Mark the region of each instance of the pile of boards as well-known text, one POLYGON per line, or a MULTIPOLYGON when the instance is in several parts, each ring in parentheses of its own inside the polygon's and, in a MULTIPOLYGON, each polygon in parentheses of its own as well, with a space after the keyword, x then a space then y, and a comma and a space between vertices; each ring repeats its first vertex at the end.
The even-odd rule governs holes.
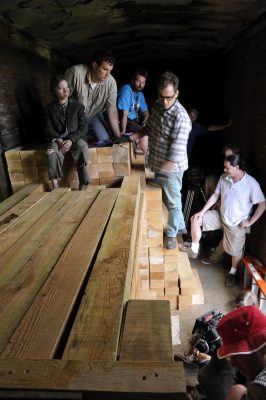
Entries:
POLYGON ((168 300, 172 310, 189 310, 195 304, 204 304, 204 295, 197 270, 191 268, 187 254, 178 250, 178 248, 171 250, 166 249, 164 245, 164 220, 162 202, 162 190, 147 184, 143 194, 144 195, 143 202, 144 202, 143 213, 141 228, 141 239, 138 251, 138 262, 135 268, 133 294, 133 298, 146 299, 168 300))
POLYGON ((138 176, 124 177, 121 188, 105 188, 101 186, 90 186, 86 191, 72 191, 61 188, 48 193, 43 191, 43 184, 29 184, 0 204, 0 300, 0 398, 35 398, 108 399, 112 398, 135 399, 181 399, 185 398, 185 381, 182 363, 173 362, 171 331, 171 319, 169 302, 165 300, 155 300, 131 299, 137 287, 137 269, 143 229, 144 197, 138 176))
MULTIPOLYGON (((48 190, 52 187, 48 177, 47 158, 44 146, 27 149, 21 148, 13 149, 5 152, 5 156, 12 189, 14 193, 23 187, 27 184, 35 182, 41 182, 45 184, 45 189, 48 190)), ((130 155, 130 145, 127 143, 123 144, 115 144, 110 147, 96 147, 88 149, 88 171, 92 184, 97 185, 111 185, 120 178, 130 175, 131 168, 130 155)), ((64 178, 58 183, 62 187, 70 187, 76 190, 79 186, 77 171, 69 154, 65 158, 63 166, 64 178)))

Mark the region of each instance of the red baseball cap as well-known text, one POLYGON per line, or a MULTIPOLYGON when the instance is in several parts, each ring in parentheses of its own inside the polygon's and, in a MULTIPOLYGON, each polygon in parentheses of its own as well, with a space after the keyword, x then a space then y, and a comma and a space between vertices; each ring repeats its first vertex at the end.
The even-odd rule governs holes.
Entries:
POLYGON ((222 345, 217 351, 218 358, 222 359, 229 356, 240 354, 250 354, 257 351, 265 346, 266 346, 266 316, 255 306, 243 306, 230 312, 219 321, 217 329, 222 339, 222 345))

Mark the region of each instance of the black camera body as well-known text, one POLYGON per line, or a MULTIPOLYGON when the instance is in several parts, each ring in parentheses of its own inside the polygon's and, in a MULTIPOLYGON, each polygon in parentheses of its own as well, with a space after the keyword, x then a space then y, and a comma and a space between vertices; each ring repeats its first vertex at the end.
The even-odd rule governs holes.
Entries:
POLYGON ((192 331, 192 343, 193 349, 197 348, 196 349, 203 353, 211 355, 215 355, 217 350, 221 344, 221 339, 219 335, 217 330, 217 326, 219 321, 224 315, 216 309, 214 309, 197 318, 192 331))

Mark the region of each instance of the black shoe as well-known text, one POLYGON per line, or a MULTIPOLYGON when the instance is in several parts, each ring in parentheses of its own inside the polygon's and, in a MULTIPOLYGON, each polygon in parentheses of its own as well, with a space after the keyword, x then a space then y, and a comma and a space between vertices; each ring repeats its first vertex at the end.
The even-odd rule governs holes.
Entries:
POLYGON ((82 191, 87 189, 89 184, 87 183, 85 184, 80 184, 79 186, 79 190, 82 191))
POLYGON ((226 287, 232 287, 236 286, 236 274, 229 273, 225 284, 226 287))
POLYGON ((177 245, 176 238, 174 237, 167 237, 166 240, 166 248, 169 249, 175 249, 177 245))

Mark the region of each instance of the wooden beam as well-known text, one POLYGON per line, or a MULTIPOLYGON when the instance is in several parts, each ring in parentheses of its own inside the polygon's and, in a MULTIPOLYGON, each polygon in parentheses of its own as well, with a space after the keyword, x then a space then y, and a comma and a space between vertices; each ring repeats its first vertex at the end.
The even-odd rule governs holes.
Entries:
MULTIPOLYGON (((75 192, 68 192, 47 214, 25 234, 23 238, 11 250, 14 250, 14 263, 11 254, 8 261, 0 276, 0 281, 2 288, 0 292, 0 351, 3 351, 8 341, 23 318, 46 279, 82 220, 91 204, 99 191, 94 188, 90 194, 89 191, 75 192), (64 201, 65 205, 59 202, 64 201)), ((40 308, 34 313, 36 319, 40 318, 40 308)), ((42 309, 45 318, 47 310, 42 309)), ((35 321, 30 320, 30 326, 35 321)), ((3 259, 7 261, 5 255, 3 259)), ((46 297, 49 292, 45 292, 46 297)), ((34 335, 30 338, 34 340, 34 335)), ((21 345, 23 348, 23 339, 21 345)))
MULTIPOLYGON (((53 357, 70 314, 84 279, 90 266, 118 193, 118 189, 107 189, 101 192, 90 208, 76 231, 41 289, 38 293, 32 305, 9 342, 0 358, 48 359, 53 357)), ((86 204, 92 203, 94 198, 89 199, 87 194, 86 204)), ((93 194, 97 194, 96 189, 93 194)), ((44 242, 42 247, 46 247, 44 242)), ((65 223, 62 219, 61 224, 65 223)), ((81 208, 81 202, 78 207, 81 208)), ((62 241, 61 234, 60 241, 62 241)))
POLYGON ((117 349, 120 331, 120 326, 123 308, 124 294, 131 282, 127 282, 129 264, 131 265, 133 258, 130 254, 132 232, 134 232, 134 222, 137 198, 139 198, 140 186, 138 177, 125 177, 113 211, 100 249, 85 292, 67 344, 63 356, 64 359, 116 360, 117 349))
POLYGON ((89 394, 91 400, 112 398, 109 396, 113 394, 114 398, 125 399, 129 399, 152 400, 157 399, 164 400, 173 399, 178 400, 185 399, 185 383, 183 366, 181 362, 139 362, 135 363, 125 362, 117 362, 113 363, 84 361, 42 360, 0 360, 0 389, 41 390, 44 396, 44 390, 67 391, 77 391, 89 394))
POLYGON ((119 361, 173 361, 173 354, 171 332, 171 320, 169 302, 164 300, 159 301, 151 300, 129 300, 125 312, 125 319, 120 349, 119 361))
POLYGON ((44 191, 44 187, 42 183, 33 183, 27 185, 17 192, 11 196, 0 203, 0 215, 2 215, 16 204, 20 202, 23 198, 27 197, 30 193, 37 192, 42 192, 44 191))

